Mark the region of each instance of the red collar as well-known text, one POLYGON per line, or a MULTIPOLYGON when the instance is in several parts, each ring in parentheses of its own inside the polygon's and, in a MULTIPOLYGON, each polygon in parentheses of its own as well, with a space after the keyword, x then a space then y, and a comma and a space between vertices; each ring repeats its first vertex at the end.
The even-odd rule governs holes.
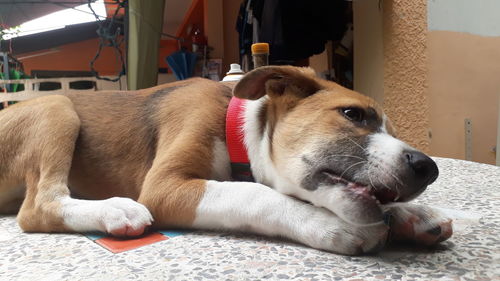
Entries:
POLYGON ((251 171, 248 157, 247 150, 244 144, 244 133, 243 129, 244 121, 244 107, 246 100, 241 99, 234 97, 232 97, 228 106, 226 117, 226 142, 229 154, 231 165, 231 172, 233 180, 242 181, 254 181, 251 171))

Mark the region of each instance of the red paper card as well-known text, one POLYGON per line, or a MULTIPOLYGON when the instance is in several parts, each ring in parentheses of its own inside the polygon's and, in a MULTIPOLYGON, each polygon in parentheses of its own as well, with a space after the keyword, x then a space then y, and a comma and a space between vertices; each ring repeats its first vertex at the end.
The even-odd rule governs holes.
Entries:
POLYGON ((161 233, 154 232, 138 238, 134 239, 128 238, 124 239, 113 237, 107 237, 95 240, 95 242, 114 253, 118 253, 126 251, 147 245, 157 242, 170 239, 161 233))

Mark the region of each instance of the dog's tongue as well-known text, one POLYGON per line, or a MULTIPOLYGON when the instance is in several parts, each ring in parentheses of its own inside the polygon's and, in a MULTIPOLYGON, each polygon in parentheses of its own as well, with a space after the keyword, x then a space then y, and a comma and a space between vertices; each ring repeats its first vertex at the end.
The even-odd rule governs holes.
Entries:
POLYGON ((353 193, 358 196, 365 197, 363 198, 368 199, 379 200, 380 204, 384 204, 396 201, 398 197, 397 193, 387 188, 378 188, 372 187, 358 183, 349 181, 345 179, 329 173, 325 173, 335 182, 345 184, 349 189, 353 193))
POLYGON ((355 194, 365 197, 369 197, 373 198, 377 200, 382 204, 385 204, 390 202, 394 202, 397 197, 397 193, 388 189, 378 189, 376 190, 368 186, 364 186, 360 184, 356 183, 349 182, 346 186, 352 190, 355 194))
POLYGON ((348 189, 349 188, 356 194, 363 196, 371 197, 372 196, 372 192, 371 192, 369 187, 368 186, 364 186, 359 184, 350 182, 350 183, 347 184, 348 189))

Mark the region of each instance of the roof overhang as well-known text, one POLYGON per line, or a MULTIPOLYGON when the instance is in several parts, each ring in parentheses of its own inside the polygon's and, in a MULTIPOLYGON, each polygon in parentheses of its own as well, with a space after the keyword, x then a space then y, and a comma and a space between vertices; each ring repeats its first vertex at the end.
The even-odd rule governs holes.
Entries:
MULTIPOLYGON (((65 9, 72 8, 79 5, 87 4, 88 0, 0 0, 0 24, 1 24, 0 28, 9 28, 17 26, 23 23, 42 16, 65 9)), ((91 1, 95 3, 95 0, 91 1)))

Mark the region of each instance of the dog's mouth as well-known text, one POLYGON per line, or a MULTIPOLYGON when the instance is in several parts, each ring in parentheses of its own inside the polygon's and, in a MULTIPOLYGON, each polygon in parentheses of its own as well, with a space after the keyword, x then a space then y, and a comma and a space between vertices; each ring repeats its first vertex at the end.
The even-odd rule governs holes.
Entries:
POLYGON ((389 203, 398 201, 400 197, 397 192, 386 187, 377 187, 366 184, 356 182, 348 180, 344 177, 339 176, 332 171, 327 170, 321 172, 327 176, 330 183, 333 184, 342 184, 346 186, 348 191, 352 192, 356 197, 360 197, 365 200, 374 201, 381 205, 389 203))

